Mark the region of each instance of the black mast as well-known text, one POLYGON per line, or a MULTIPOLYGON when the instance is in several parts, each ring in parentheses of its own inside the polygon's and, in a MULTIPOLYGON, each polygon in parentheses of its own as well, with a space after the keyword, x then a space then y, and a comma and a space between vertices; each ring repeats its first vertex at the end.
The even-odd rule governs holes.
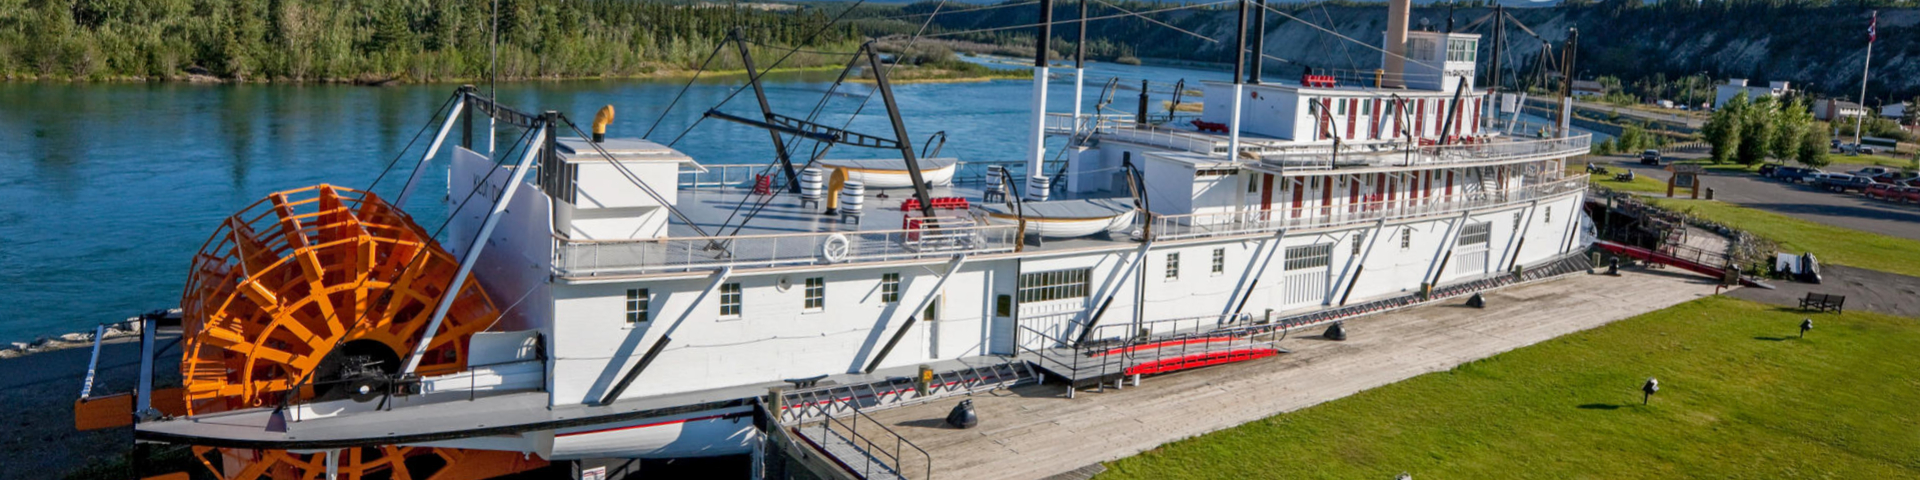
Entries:
MULTIPOLYGON (((763 115, 763 120, 772 123, 775 119, 763 87, 759 80, 753 60, 749 51, 749 47, 740 30, 737 26, 730 34, 730 39, 738 46, 749 83, 752 87, 763 115)), ((791 179, 798 178, 782 136, 778 131, 768 130, 775 148, 777 157, 787 177, 791 179)), ((789 193, 799 193, 799 183, 790 181, 789 193)))

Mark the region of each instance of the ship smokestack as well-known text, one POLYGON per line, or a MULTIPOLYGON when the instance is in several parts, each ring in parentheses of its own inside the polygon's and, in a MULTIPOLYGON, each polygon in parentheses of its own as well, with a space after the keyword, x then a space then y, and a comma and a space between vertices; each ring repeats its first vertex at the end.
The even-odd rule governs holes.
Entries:
POLYGON ((1388 19, 1384 49, 1389 53, 1383 54, 1383 67, 1385 71, 1382 86, 1404 88, 1405 69, 1404 58, 1406 51, 1407 36, 1410 13, 1410 0, 1388 0, 1388 19))
POLYGON ((592 128, 593 143, 600 143, 604 142, 606 129, 614 119, 615 115, 615 111, 612 105, 606 105, 596 113, 592 128))

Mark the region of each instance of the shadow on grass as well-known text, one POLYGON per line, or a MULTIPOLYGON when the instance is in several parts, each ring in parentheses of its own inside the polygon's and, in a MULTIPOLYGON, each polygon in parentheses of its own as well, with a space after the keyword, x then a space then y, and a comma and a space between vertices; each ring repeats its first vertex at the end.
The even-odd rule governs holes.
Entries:
POLYGON ((1616 410, 1623 407, 1623 405, 1616 404, 1596 403, 1578 405, 1576 408, 1588 410, 1616 410))
POLYGON ((1796 337, 1774 336, 1756 336, 1752 339, 1758 340, 1778 342, 1783 341, 1787 341, 1796 339, 1796 337))

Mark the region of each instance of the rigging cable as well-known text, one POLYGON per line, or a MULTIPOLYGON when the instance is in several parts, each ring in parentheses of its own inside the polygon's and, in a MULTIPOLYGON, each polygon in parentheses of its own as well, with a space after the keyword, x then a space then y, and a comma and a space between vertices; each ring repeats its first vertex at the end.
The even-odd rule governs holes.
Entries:
MULTIPOLYGON (((858 0, 854 4, 843 10, 834 18, 826 23, 799 42, 783 56, 749 78, 749 82, 756 82, 768 72, 773 70, 790 58, 796 53, 798 46, 810 43, 854 10, 864 4, 866 0, 858 0)), ((705 115, 695 119, 695 120, 670 142, 666 146, 673 147, 696 127, 706 119, 705 115)), ((748 87, 744 85, 736 88, 712 108, 716 109, 727 103, 748 87)))
POLYGON ((441 115, 459 94, 447 97, 448 98, 432 115, 429 119, 405 146, 394 157, 387 165, 366 188, 366 191, 371 192, 397 164, 397 163, 417 141, 434 123, 433 119, 439 119, 441 115))
MULTIPOLYGON (((735 235, 776 197, 778 192, 772 192, 754 206, 734 229, 735 235)), ((816 141, 815 150, 803 168, 810 168, 815 164, 831 149, 832 145, 816 141)), ((874 94, 878 92, 878 87, 869 91, 859 106, 848 118, 841 130, 846 130, 870 102, 874 94)), ((909 39, 902 51, 909 51, 931 25, 936 16, 930 15, 913 37, 909 39)), ((884 71, 875 71, 876 79, 889 74, 900 64, 896 62, 885 67, 884 71)), ((941 0, 934 10, 936 14, 944 5, 946 0, 941 0)), ((863 49, 873 49, 873 45, 870 41, 863 49)), ((911 142, 911 139, 896 139, 896 142, 911 142)), ((788 181, 789 187, 799 179, 795 178, 788 181)), ((826 100, 829 96, 823 96, 822 105, 826 100)), ((858 59, 848 64, 853 66, 858 59)), ((868 54, 875 54, 869 50, 868 54)))

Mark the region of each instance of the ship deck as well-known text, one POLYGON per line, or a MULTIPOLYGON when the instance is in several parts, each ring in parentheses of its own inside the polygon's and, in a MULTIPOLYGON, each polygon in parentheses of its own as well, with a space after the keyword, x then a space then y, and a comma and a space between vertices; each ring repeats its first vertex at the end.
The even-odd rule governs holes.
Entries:
MULTIPOLYGON (((958 254, 974 255, 1132 249, 1140 244, 1134 232, 1150 233, 1156 241, 1184 240, 1344 228, 1384 221, 1407 221, 1510 206, 1584 191, 1585 176, 1549 180, 1507 191, 1458 194, 1458 198, 1385 201, 1287 212, 1246 211, 1176 215, 1136 215, 1131 226, 1077 238, 1022 237, 1019 225, 987 222, 985 215, 1005 208, 984 203, 980 183, 957 179, 954 185, 931 188, 931 198, 956 197, 969 201, 968 209, 940 210, 935 214, 966 219, 935 230, 905 228, 909 217, 919 217, 919 212, 902 212, 901 204, 914 196, 911 189, 868 189, 863 213, 856 221, 842 215, 824 216, 824 206, 803 202, 798 194, 756 195, 746 186, 755 166, 708 167, 717 178, 737 177, 737 181, 682 181, 677 205, 688 221, 669 221, 668 238, 636 240, 556 240, 555 276, 566 282, 616 280, 654 274, 700 274, 726 267, 765 268, 894 261, 941 261, 958 254)), ((1055 196, 1061 208, 1026 203, 1029 218, 1044 212, 1071 217, 1089 209, 1065 205, 1088 200, 1110 207, 1131 205, 1131 199, 1105 191, 1073 196, 1055 196)))
MULTIPOLYGON (((354 413, 303 419, 289 413, 286 432, 268 431, 273 408, 262 408, 197 415, 187 418, 138 423, 135 434, 138 439, 220 447, 274 449, 325 449, 355 446, 431 442, 632 422, 675 419, 716 414, 749 414, 754 400, 764 398, 772 388, 791 388, 788 382, 770 382, 625 399, 605 405, 566 404, 549 407, 549 393, 537 390, 479 392, 470 397, 465 392, 391 397, 389 409, 372 409, 376 402, 362 403, 340 400, 302 405, 288 411, 350 411, 354 413)), ((873 373, 849 373, 830 375, 818 381, 820 386, 871 384, 912 377, 918 374, 918 365, 876 369, 873 373)), ((959 372, 1008 364, 1007 358, 983 356, 925 363, 937 372, 959 372)))

